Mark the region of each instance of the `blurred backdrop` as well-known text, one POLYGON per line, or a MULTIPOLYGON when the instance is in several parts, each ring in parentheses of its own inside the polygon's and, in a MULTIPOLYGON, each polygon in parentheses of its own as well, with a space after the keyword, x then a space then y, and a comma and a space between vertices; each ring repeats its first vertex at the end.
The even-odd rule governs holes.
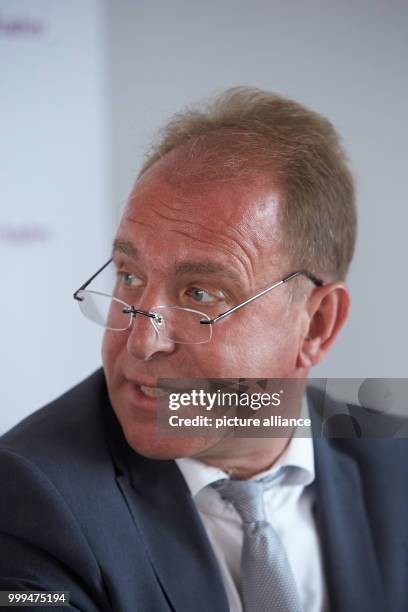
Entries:
POLYGON ((185 106, 234 85, 249 85, 268 89, 293 98, 327 116, 341 132, 353 166, 358 188, 359 236, 355 260, 348 279, 353 298, 352 316, 328 358, 312 374, 323 377, 407 377, 407 317, 408 289, 406 278, 408 211, 406 189, 408 80, 406 66, 408 47, 408 3, 403 0, 351 0, 345 4, 334 0, 253 0, 249 3, 232 0, 174 0, 170 2, 152 0, 0 0, 0 45, 1 199, 0 222, 1 327, 0 367, 2 386, 0 433, 83 378, 100 365, 100 331, 82 317, 71 293, 107 259, 119 215, 151 139, 167 118, 185 106))

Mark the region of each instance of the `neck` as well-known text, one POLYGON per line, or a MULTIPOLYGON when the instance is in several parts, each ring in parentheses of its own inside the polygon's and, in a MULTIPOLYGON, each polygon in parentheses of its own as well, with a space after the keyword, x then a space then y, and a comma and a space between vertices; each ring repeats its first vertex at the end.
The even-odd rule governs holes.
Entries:
MULTIPOLYGON (((246 480, 259 473, 267 470, 272 467, 277 460, 287 448, 290 438, 275 438, 267 440, 261 439, 256 440, 256 448, 244 448, 244 444, 240 444, 240 452, 230 456, 224 453, 220 454, 205 454, 195 457, 207 465, 219 468, 225 472, 232 478, 238 480, 246 480)), ((255 440, 251 440, 252 444, 255 440)))
MULTIPOLYGON (((263 438, 259 437, 249 438, 235 436, 233 432, 220 440, 216 444, 196 455, 196 458, 207 464, 223 470, 232 478, 239 480, 245 480, 272 467, 288 446, 294 432, 293 428, 281 433, 287 437, 279 437, 263 438)), ((285 405, 281 408, 285 417, 299 417, 302 399, 306 382, 302 379, 291 379, 285 389, 285 405)))

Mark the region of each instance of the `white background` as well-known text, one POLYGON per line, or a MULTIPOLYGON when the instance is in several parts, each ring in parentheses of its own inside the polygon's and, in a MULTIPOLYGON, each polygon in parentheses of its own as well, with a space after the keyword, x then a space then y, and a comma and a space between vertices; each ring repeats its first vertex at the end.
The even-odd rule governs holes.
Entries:
POLYGON ((4 430, 79 380, 99 362, 99 330, 83 321, 71 294, 108 255, 110 246, 108 137, 109 115, 107 88, 106 17, 102 5, 97 1, 70 0, 4 1, 0 2, 0 64, 1 86, 0 104, 1 140, 0 156, 1 190, 0 229, 1 327, 1 396, 0 431, 4 430))
POLYGON ((2 321, 1 365, 4 407, 0 416, 0 432, 89 373, 99 364, 99 333, 81 319, 70 293, 107 258, 117 219, 152 136, 169 116, 187 105, 232 85, 253 85, 291 97, 328 116, 342 134, 354 168, 358 187, 359 237, 355 259, 348 281, 354 299, 351 318, 326 361, 312 372, 315 377, 407 377, 407 228, 406 148, 408 92, 406 61, 408 54, 408 4, 402 0, 362 0, 343 3, 334 0, 237 2, 233 0, 188 1, 122 0, 107 2, 92 0, 23 2, 3 0, 0 6, 0 19, 24 15, 45 23, 44 33, 36 36, 8 36, 0 30, 1 116, 2 145, 0 161, 2 176, 1 227, 41 226, 49 238, 23 241, 1 237, 2 321))

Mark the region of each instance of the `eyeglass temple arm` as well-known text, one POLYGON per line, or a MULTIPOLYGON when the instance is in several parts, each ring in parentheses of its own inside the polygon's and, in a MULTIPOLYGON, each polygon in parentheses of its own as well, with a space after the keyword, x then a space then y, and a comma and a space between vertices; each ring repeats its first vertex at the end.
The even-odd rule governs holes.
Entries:
POLYGON ((203 324, 212 324, 218 321, 223 319, 252 302, 256 299, 267 293, 273 289, 291 280, 296 277, 303 275, 310 279, 318 288, 324 285, 324 281, 323 281, 312 274, 306 271, 297 271, 285 277, 285 278, 264 290, 253 296, 247 300, 240 304, 230 309, 225 312, 220 314, 214 318, 209 320, 201 320, 200 323, 203 324))
POLYGON ((111 258, 100 268, 86 281, 75 291, 73 295, 74 299, 78 300, 79 301, 83 301, 83 298, 79 297, 78 293, 86 288, 94 279, 97 275, 101 272, 112 262, 112 258, 111 258))

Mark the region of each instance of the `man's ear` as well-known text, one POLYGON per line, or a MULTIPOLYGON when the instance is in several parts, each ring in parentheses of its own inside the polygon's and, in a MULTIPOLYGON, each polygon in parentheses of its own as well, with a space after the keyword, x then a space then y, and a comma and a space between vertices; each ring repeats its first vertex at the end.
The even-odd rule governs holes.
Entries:
POLYGON ((348 317, 351 302, 350 293, 343 283, 331 283, 315 289, 309 297, 306 306, 308 320, 306 327, 306 332, 301 343, 297 362, 297 366, 301 368, 309 368, 319 363, 330 348, 343 325, 348 317))

